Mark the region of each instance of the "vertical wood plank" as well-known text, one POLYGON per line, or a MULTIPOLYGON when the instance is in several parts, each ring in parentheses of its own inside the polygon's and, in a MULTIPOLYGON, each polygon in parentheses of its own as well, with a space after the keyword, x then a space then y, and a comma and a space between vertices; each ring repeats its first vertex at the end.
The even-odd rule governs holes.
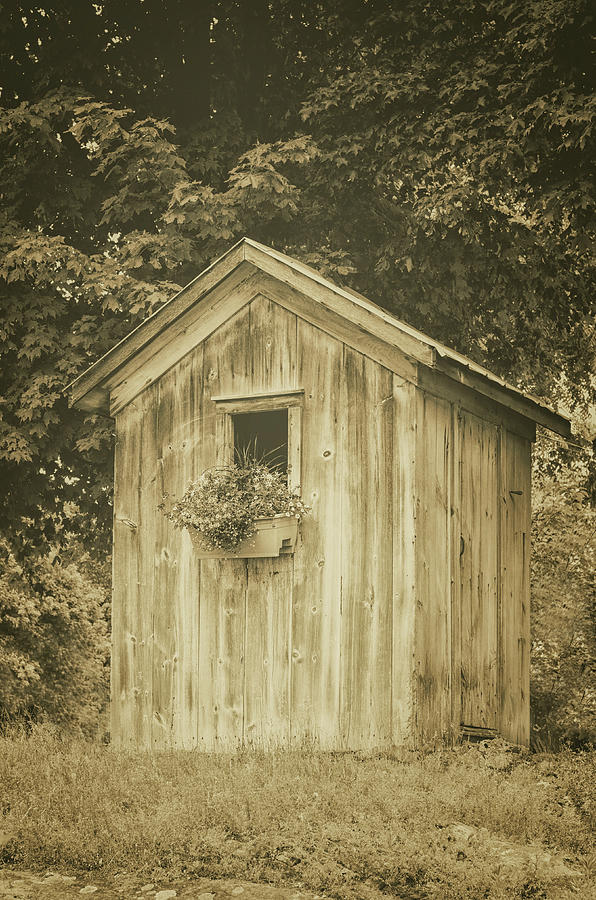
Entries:
MULTIPOLYGON (((179 627, 182 633, 179 643, 181 650, 180 672, 183 683, 179 686, 178 695, 181 699, 183 723, 181 741, 184 748, 190 749, 198 746, 200 618, 200 564, 196 557, 188 534, 182 530, 177 532, 181 607, 179 619, 179 627)), ((180 436, 183 449, 183 461, 179 475, 180 495, 192 481, 196 481, 203 470, 202 428, 203 410, 203 346, 199 345, 189 356, 188 380, 184 388, 188 403, 184 403, 186 414, 180 436)))
POLYGON ((481 562, 483 603, 482 608, 482 625, 483 637, 479 644, 484 650, 479 671, 483 671, 485 719, 489 724, 485 727, 498 728, 498 698, 497 693, 498 671, 498 549, 499 538, 498 517, 499 480, 498 465, 499 431, 497 427, 485 422, 483 430, 483 461, 481 473, 481 481, 483 492, 481 512, 482 526, 480 537, 481 545, 481 562))
POLYGON ((111 739, 116 747, 135 746, 137 646, 137 629, 135 614, 138 604, 139 578, 139 470, 141 446, 141 404, 132 403, 116 417, 113 560, 111 682, 111 739))
POLYGON ((460 560, 462 603, 461 602, 462 704, 461 714, 462 724, 486 728, 497 728, 497 594, 498 572, 497 568, 499 535, 498 530, 498 478, 497 457, 499 438, 497 427, 465 413, 462 430, 462 463, 461 508, 463 550, 460 560))
POLYGON ((247 559, 244 701, 244 740, 247 744, 268 749, 288 746, 290 733, 290 711, 289 704, 290 682, 289 640, 291 624, 291 602, 293 569, 291 558, 280 557, 275 559, 247 559))
POLYGON ((459 737, 461 717, 461 676, 462 656, 461 633, 462 596, 460 570, 460 559, 462 554, 461 489, 462 476, 461 433, 462 412, 459 403, 452 403, 452 456, 450 468, 451 487, 450 508, 450 556, 451 614, 451 729, 453 741, 459 737))
POLYGON ((500 629, 501 678, 500 689, 500 730, 504 737, 513 742, 525 745, 529 743, 530 714, 529 679, 530 619, 529 562, 530 552, 531 482, 531 446, 529 441, 504 430, 501 444, 500 553, 501 568, 500 629))
MULTIPOLYGON (((153 728, 153 742, 155 747, 176 746, 191 748, 196 745, 198 700, 198 655, 199 599, 198 568, 186 531, 175 529, 163 514, 157 516, 157 525, 154 666, 155 694, 153 728)), ((196 373, 202 374, 202 350, 200 346, 157 382, 159 395, 158 418, 158 477, 161 495, 166 494, 171 498, 180 498, 194 476, 197 436, 200 425, 200 396, 196 390, 196 373)))
POLYGON ((199 665, 199 710, 198 747, 204 751, 232 750, 243 742, 243 719, 244 655, 246 592, 247 585, 245 560, 226 560, 202 560, 201 566, 200 644, 199 665))
POLYGON ((506 499, 505 488, 507 481, 506 461, 507 457, 507 431, 502 425, 499 429, 498 464, 498 568, 497 619, 497 640, 498 658, 497 662, 498 722, 499 731, 502 736, 505 732, 504 720, 507 716, 505 696, 506 696, 505 684, 508 676, 506 662, 508 638, 507 630, 508 624, 505 617, 508 606, 508 591, 507 580, 509 545, 508 540, 508 527, 509 512, 506 499))
POLYGON ((302 423, 302 497, 312 508, 301 524, 301 539, 294 555, 294 579, 291 644, 291 735, 294 746, 313 743, 325 749, 338 747, 340 701, 341 569, 341 499, 344 474, 341 432, 343 426, 342 412, 345 407, 343 368, 343 345, 299 318, 298 323, 298 383, 305 390, 302 423))
POLYGON ((448 402, 420 393, 418 397, 417 465, 416 470, 417 500, 416 586, 417 606, 415 635, 416 647, 416 729, 418 737, 422 742, 438 742, 451 732, 451 651, 450 520, 451 408, 448 402))
POLYGON ((137 697, 138 709, 136 721, 136 744, 138 748, 150 748, 152 743, 152 720, 154 704, 154 667, 153 663, 155 624, 154 619, 156 530, 159 500, 157 462, 157 386, 151 386, 137 398, 141 413, 141 448, 139 466, 140 477, 139 498, 139 586, 136 618, 137 624, 138 693, 137 697))
POLYGON ((259 294, 250 302, 250 333, 251 391, 255 393, 296 388, 296 337, 297 323, 296 316, 259 294))
POLYGON ((346 383, 347 406, 343 411, 345 423, 342 512, 342 539, 341 720, 342 740, 348 748, 369 748, 388 745, 391 741, 392 596, 393 592, 392 483, 393 378, 391 373, 372 361, 344 346, 344 376, 346 383))
MULTIPOLYGON (((223 749, 241 744, 243 733, 244 651, 245 622, 246 564, 244 560, 201 560, 200 564, 199 675, 198 746, 205 750, 223 749)), ((223 462, 221 455, 219 417, 211 397, 223 394, 245 393, 250 390, 251 349, 250 344, 250 312, 248 304, 203 343, 202 405, 200 471, 223 462)))
POLYGON ((217 457, 216 461, 218 466, 228 466, 233 465, 235 461, 234 444, 234 429, 232 417, 221 410, 218 410, 216 421, 216 447, 217 457))
MULTIPOLYGON (((185 728, 184 746, 199 747, 200 671, 201 564, 196 557, 189 535, 184 532, 180 532, 180 547, 183 570, 183 583, 188 585, 186 598, 183 602, 187 609, 187 614, 181 622, 181 626, 185 631, 183 643, 185 648, 183 671, 185 680, 184 691, 185 718, 188 728, 185 728)), ((185 438, 188 442, 187 465, 189 469, 187 482, 196 481, 205 468, 205 449, 203 443, 203 423, 205 415, 205 407, 203 381, 204 373, 204 347, 202 343, 191 354, 190 384, 188 389, 190 402, 189 415, 185 430, 185 438)))
POLYGON ((525 486, 517 489, 523 491, 522 495, 514 495, 518 505, 518 527, 521 563, 519 591, 521 596, 520 663, 521 671, 520 675, 521 693, 519 711, 517 739, 520 744, 528 746, 530 741, 530 651, 531 647, 530 610, 531 595, 530 590, 531 532, 531 488, 532 484, 531 471, 532 466, 531 459, 532 446, 529 441, 518 438, 517 445, 518 479, 525 486))
POLYGON ((296 406, 288 408, 288 441, 289 445, 288 464, 288 486, 292 491, 300 493, 301 489, 302 479, 301 471, 302 467, 302 406, 296 406))
POLYGON ((392 742, 397 745, 408 742, 412 736, 414 651, 414 635, 416 604, 416 490, 415 480, 416 458, 416 387, 395 375, 393 379, 393 553, 392 671, 392 742))
POLYGON ((481 725, 474 720, 476 704, 470 702, 470 691, 476 691, 476 685, 471 683, 475 667, 471 654, 474 648, 470 638, 475 628, 474 619, 474 610, 477 605, 477 588, 475 580, 477 569, 474 564, 477 547, 476 533, 479 524, 477 515, 475 491, 479 480, 479 454, 476 449, 476 442, 478 429, 473 427, 475 421, 467 413, 462 423, 461 440, 462 473, 461 492, 461 539, 460 562, 461 603, 460 632, 461 664, 461 723, 469 725, 481 725))
MULTIPOLYGON (((175 682, 178 659, 177 650, 177 621, 176 608, 179 604, 174 529, 162 514, 155 521, 155 586, 153 622, 153 689, 152 742, 155 749, 163 749, 173 744, 175 739, 174 724, 175 682)), ((177 367, 164 375, 155 385, 157 430, 154 462, 157 482, 155 500, 157 505, 166 491, 175 497, 179 496, 176 472, 177 461, 175 428, 176 424, 176 377, 181 369, 177 367)))
MULTIPOLYGON (((247 581, 246 604, 244 698, 244 742, 263 746, 287 745, 290 734, 290 647, 294 557, 246 560, 247 581)), ((279 391, 296 388, 297 325, 296 316, 259 294, 250 304, 250 391, 254 393, 279 391)), ((300 424, 299 415, 293 419, 294 428, 300 424)))

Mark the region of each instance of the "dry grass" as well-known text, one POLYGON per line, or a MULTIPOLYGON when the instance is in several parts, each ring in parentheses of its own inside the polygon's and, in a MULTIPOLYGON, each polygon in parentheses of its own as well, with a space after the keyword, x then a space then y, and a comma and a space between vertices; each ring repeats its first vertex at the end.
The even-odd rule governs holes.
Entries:
MULTIPOLYGON (((532 756, 471 747, 425 754, 384 755, 363 759, 351 754, 297 752, 212 756, 179 751, 158 755, 118 753, 104 746, 64 739, 42 727, 28 736, 16 733, 0 738, 0 798, 4 818, 0 827, 14 837, 4 845, 3 862, 29 867, 59 867, 72 870, 137 871, 145 877, 165 868, 170 876, 187 873, 277 882, 298 882, 338 898, 378 898, 390 896, 460 898, 551 897, 531 871, 505 869, 488 833, 520 843, 539 843, 567 857, 586 874, 574 886, 587 897, 595 810, 596 754, 532 756), (446 836, 445 826, 458 822, 487 829, 462 854, 446 836)), ((553 897, 571 896, 562 886, 553 897)))

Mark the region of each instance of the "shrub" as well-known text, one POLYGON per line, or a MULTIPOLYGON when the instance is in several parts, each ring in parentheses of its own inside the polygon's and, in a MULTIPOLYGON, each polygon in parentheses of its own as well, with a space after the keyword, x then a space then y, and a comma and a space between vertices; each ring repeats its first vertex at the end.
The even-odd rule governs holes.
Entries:
POLYGON ((531 683, 534 745, 539 749, 556 748, 562 743, 578 749, 596 743, 596 585, 595 577, 596 549, 596 509, 592 506, 586 488, 586 467, 581 459, 575 463, 560 465, 555 472, 541 472, 535 480, 533 504, 532 603, 531 618, 532 628, 531 683))
POLYGON ((64 566, 56 555, 36 557, 20 564, 6 541, 0 541, 0 716, 4 722, 19 720, 47 720, 64 727, 90 733, 96 730, 101 712, 107 701, 109 647, 105 614, 108 596, 105 586, 93 580, 72 562, 64 566))

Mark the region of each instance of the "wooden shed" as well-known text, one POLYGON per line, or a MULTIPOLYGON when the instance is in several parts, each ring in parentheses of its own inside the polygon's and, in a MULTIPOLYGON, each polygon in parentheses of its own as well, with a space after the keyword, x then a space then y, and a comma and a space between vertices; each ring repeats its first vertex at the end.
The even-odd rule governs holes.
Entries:
POLYGON ((537 423, 568 437, 569 422, 475 363, 408 326, 358 294, 336 285, 297 261, 245 237, 76 380, 68 390, 73 405, 114 418, 116 430, 113 575, 112 740, 119 746, 221 750, 244 744, 272 747, 312 744, 323 749, 364 749, 456 739, 462 734, 500 734, 512 742, 529 743, 529 590, 531 449, 537 423), (289 475, 313 510, 302 522, 293 552, 262 558, 199 559, 186 531, 176 530, 158 508, 164 492, 176 497, 207 468, 229 461, 230 441, 249 413, 256 432, 274 417, 286 443, 289 475))

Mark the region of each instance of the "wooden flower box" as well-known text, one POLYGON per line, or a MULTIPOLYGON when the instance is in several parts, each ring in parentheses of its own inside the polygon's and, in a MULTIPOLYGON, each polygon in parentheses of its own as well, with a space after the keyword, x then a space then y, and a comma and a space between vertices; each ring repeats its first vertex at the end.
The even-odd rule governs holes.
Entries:
POLYGON ((254 558, 285 556, 293 554, 298 532, 298 519, 294 516, 279 515, 271 517, 257 519, 255 523, 256 527, 255 533, 238 545, 235 550, 218 550, 206 549, 201 545, 200 533, 195 529, 188 529, 197 556, 201 559, 254 558))

